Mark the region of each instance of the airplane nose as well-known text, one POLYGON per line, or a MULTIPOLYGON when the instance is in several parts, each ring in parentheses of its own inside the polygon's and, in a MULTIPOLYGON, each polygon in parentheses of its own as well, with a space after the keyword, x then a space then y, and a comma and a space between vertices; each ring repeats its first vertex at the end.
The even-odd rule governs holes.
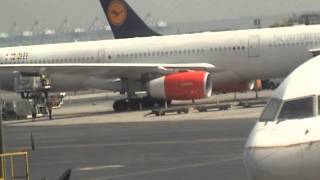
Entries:
POLYGON ((244 161, 249 177, 253 180, 284 180, 288 179, 292 180, 296 180, 302 177, 298 178, 301 172, 301 151, 300 146, 290 146, 283 144, 284 140, 288 140, 286 134, 276 130, 263 130, 261 131, 252 132, 249 138, 245 148, 244 155, 244 161))

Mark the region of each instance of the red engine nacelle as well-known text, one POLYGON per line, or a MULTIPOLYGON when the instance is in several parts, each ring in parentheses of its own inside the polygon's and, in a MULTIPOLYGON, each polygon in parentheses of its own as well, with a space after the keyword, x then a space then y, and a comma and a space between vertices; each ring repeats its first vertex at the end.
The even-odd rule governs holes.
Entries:
POLYGON ((153 98, 165 99, 176 100, 190 100, 199 99, 211 96, 212 92, 212 81, 208 72, 198 71, 191 72, 182 72, 171 74, 152 80, 147 84, 148 92, 153 98))

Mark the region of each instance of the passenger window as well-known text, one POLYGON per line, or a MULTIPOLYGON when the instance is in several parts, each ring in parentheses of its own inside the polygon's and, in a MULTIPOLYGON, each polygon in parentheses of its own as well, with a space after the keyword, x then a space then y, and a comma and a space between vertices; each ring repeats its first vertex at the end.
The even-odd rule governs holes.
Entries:
POLYGON ((289 119, 299 119, 312 117, 314 114, 313 97, 308 97, 301 99, 293 100, 285 102, 280 112, 278 119, 282 120, 289 119))
POLYGON ((274 121, 281 104, 281 100, 273 98, 269 101, 269 102, 265 109, 264 110, 261 116, 260 121, 264 122, 267 121, 274 121))

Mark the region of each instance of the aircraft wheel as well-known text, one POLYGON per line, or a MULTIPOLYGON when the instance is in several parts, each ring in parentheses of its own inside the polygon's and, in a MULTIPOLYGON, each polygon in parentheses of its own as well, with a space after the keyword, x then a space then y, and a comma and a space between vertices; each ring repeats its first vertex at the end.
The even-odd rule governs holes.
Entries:
POLYGON ((141 102, 141 100, 139 99, 133 99, 129 100, 129 103, 128 103, 130 110, 135 111, 140 110, 141 102))
POLYGON ((142 102, 142 106, 145 110, 146 109, 154 107, 155 103, 155 100, 153 98, 149 97, 145 96, 147 97, 143 97, 142 100, 141 104, 142 102))
POLYGON ((124 99, 122 100, 118 100, 114 102, 113 107, 114 111, 117 112, 121 112, 128 111, 128 102, 124 99))

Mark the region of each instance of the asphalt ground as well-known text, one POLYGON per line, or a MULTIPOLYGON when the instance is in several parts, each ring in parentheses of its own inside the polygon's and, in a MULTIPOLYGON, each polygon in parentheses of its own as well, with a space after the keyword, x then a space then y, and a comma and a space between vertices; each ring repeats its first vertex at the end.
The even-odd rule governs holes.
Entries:
POLYGON ((54 111, 54 120, 48 120, 46 116, 35 121, 25 120, 6 122, 4 127, 5 143, 6 152, 29 150, 30 154, 31 179, 40 179, 45 176, 50 180, 57 179, 62 172, 68 168, 72 169, 71 180, 117 180, 121 179, 136 180, 189 180, 199 179, 248 180, 242 158, 243 149, 247 138, 256 120, 261 112, 262 107, 257 107, 245 109, 237 107, 227 111, 214 111, 202 113, 194 112, 180 115, 172 114, 161 117, 143 117, 149 111, 122 113, 112 113, 109 108, 112 102, 103 100, 99 98, 92 101, 88 100, 78 102, 73 104, 65 103, 64 107, 54 111), (31 144, 30 140, 31 132, 34 139, 35 150, 31 152, 31 144))
POLYGON ((31 161, 32 179, 39 179, 44 176, 54 179, 67 168, 73 168, 72 179, 76 180, 128 179, 146 180, 155 179, 191 179, 206 179, 243 180, 247 179, 242 160, 243 148, 247 137, 254 123, 254 119, 240 119, 236 119, 194 121, 166 122, 116 123, 65 126, 35 127, 5 127, 6 147, 7 151, 31 149, 30 142, 30 132, 34 135, 35 151, 31 152, 31 161))

